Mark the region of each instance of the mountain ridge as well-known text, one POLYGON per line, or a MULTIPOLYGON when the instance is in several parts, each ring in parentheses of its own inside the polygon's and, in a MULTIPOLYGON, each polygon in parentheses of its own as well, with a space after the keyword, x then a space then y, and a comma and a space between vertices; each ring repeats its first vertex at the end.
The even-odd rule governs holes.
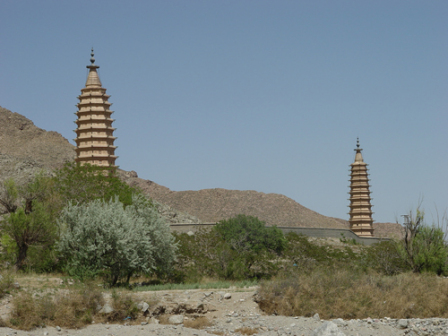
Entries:
MULTIPOLYGON (((139 178, 136 172, 119 170, 119 175, 121 179, 130 185, 139 188, 146 194, 160 204, 169 222, 178 223, 185 219, 188 223, 215 222, 241 213, 258 217, 269 225, 326 228, 350 228, 347 220, 325 216, 303 206, 287 196, 274 193, 265 193, 252 190, 231 190, 220 188, 203 189, 199 190, 173 191, 153 181, 139 178)), ((1 174, 0 179, 11 177, 22 179, 29 179, 41 169, 52 170, 61 166, 67 161, 72 161, 75 157, 75 147, 58 132, 44 130, 35 126, 31 120, 16 112, 12 112, 0 106, 0 168, 1 174)), ((382 232, 397 231, 398 227, 391 223, 373 223, 380 231, 376 235, 383 236, 382 232)))

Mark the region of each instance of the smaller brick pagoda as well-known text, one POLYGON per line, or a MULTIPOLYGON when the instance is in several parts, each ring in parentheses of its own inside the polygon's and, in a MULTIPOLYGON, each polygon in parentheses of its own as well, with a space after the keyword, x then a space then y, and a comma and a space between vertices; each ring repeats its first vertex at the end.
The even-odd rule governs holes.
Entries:
POLYGON ((372 209, 370 194, 367 164, 363 160, 360 147, 359 138, 357 140, 355 160, 351 165, 350 193, 350 211, 349 213, 350 217, 349 221, 351 230, 359 236, 368 237, 373 237, 373 228, 372 209))

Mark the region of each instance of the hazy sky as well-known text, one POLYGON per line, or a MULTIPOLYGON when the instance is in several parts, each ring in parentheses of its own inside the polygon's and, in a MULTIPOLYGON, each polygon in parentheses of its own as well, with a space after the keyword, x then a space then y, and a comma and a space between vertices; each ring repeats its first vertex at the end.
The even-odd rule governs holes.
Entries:
POLYGON ((429 221, 436 208, 442 213, 448 206, 448 1, 377 0, 335 1, 230 0, 178 1, 40 1, 0 0, 0 105, 29 118, 40 128, 59 132, 73 143, 78 96, 85 83, 92 45, 103 85, 111 95, 119 167, 137 171, 139 176, 178 191, 220 188, 280 193, 321 214, 348 219, 349 164, 354 160, 356 140, 359 136, 365 162, 369 163, 375 222, 394 221, 415 206, 422 196, 429 221))

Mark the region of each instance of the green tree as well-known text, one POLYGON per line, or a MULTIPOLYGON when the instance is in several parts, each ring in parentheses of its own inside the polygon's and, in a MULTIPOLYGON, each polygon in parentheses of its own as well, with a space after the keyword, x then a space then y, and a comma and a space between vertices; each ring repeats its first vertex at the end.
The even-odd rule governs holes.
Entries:
POLYGON ((33 245, 51 245, 54 241, 56 237, 56 227, 54 221, 44 207, 43 203, 34 201, 33 204, 34 211, 26 215, 24 208, 20 208, 15 212, 10 214, 4 222, 3 228, 7 233, 15 241, 17 248, 17 256, 15 264, 18 270, 23 269, 23 264, 27 256, 28 248, 33 245))
POLYGON ((266 227, 265 223, 256 217, 240 214, 235 217, 218 222, 214 229, 222 236, 225 241, 229 243, 234 250, 238 252, 252 251, 256 253, 263 251, 272 251, 278 254, 282 252, 286 245, 286 239, 285 239, 282 231, 275 226, 270 227, 266 227))
POLYGON ((433 272, 439 274, 448 274, 448 247, 445 238, 445 234, 442 229, 434 225, 430 226, 425 223, 424 218, 424 212, 418 207, 415 213, 410 212, 405 223, 405 236, 402 242, 399 246, 402 255, 411 269, 415 272, 433 272))
POLYGON ((138 193, 136 189, 129 186, 118 178, 115 171, 88 165, 81 165, 74 163, 66 163, 63 168, 56 171, 54 177, 46 176, 44 172, 39 173, 28 183, 18 186, 13 179, 9 179, 0 183, 0 213, 6 214, 3 225, 3 235, 9 235, 4 238, 8 242, 8 237, 14 240, 16 245, 14 258, 16 267, 22 269, 29 253, 35 254, 27 262, 33 262, 33 267, 40 269, 51 269, 58 261, 57 254, 53 247, 56 237, 56 220, 65 205, 71 202, 82 204, 95 199, 104 199, 109 200, 117 196, 123 204, 128 205, 132 203, 132 195, 138 193))
POLYGON ((120 201, 127 206, 132 203, 132 195, 139 192, 136 188, 131 187, 119 179, 116 173, 115 169, 110 168, 99 167, 88 164, 81 165, 73 162, 67 162, 62 168, 56 171, 54 179, 57 192, 61 195, 65 205, 69 202, 84 203, 97 199, 111 200, 118 196, 120 201))
POLYGON ((125 207, 117 198, 108 201, 100 200, 94 200, 88 203, 78 204, 70 203, 62 212, 59 222, 61 235, 58 247, 62 255, 66 260, 66 269, 71 274, 83 278, 101 275, 110 286, 114 286, 121 280, 128 283, 131 276, 136 272, 142 272, 148 274, 165 271, 171 266, 175 258, 176 246, 169 227, 159 215, 151 203, 141 195, 133 195, 132 204, 125 207))
POLYGON ((255 277, 264 277, 272 275, 277 270, 277 260, 286 245, 286 240, 281 230, 276 227, 266 227, 265 223, 256 217, 240 214, 235 217, 220 221, 213 229, 221 238, 225 244, 218 245, 221 251, 218 255, 218 276, 230 279, 241 279, 255 277))
MULTIPOLYGON (((10 204, 21 204, 8 214, 3 221, 3 229, 6 234, 13 239, 16 244, 16 260, 15 265, 18 270, 22 269, 30 246, 49 246, 53 244, 56 238, 56 216, 58 212, 58 197, 54 195, 53 181, 42 173, 38 173, 31 182, 25 185, 17 187, 12 180, 7 181, 7 188, 9 195, 15 195, 9 199, 14 199, 15 203, 11 202, 10 204)), ((10 206, 9 209, 14 208, 10 206)))
POLYGON ((448 270, 448 255, 447 246, 444 237, 444 233, 441 228, 425 226, 423 226, 419 231, 415 238, 413 243, 414 255, 412 260, 414 271, 419 272, 432 272, 441 275, 446 275, 448 270))
POLYGON ((3 208, 0 213, 2 214, 15 212, 18 208, 19 194, 18 188, 15 182, 12 178, 8 179, 0 183, 0 204, 3 208))

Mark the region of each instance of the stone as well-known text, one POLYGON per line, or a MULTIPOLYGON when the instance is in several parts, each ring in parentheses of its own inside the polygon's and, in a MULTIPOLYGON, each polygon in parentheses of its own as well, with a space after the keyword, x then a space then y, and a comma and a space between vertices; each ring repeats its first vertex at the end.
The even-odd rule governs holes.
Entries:
POLYGON ((61 328, 58 326, 57 325, 55 329, 59 332, 61 331, 61 328))
POLYGON ((170 317, 168 321, 171 324, 182 324, 184 320, 184 316, 182 315, 174 315, 170 317))
POLYGON ((227 294, 224 294, 223 298, 226 299, 231 299, 231 297, 232 297, 230 293, 225 293, 227 294))
POLYGON ((192 231, 188 231, 187 234, 189 236, 193 236, 194 234, 194 232, 192 231))
POLYGON ((109 303, 105 303, 105 305, 103 306, 99 312, 99 313, 104 314, 108 314, 114 311, 114 310, 110 305, 109 303))
POLYGON ((311 335, 314 336, 346 336, 343 332, 339 330, 336 324, 330 321, 325 321, 322 325, 315 329, 311 335))
POLYGON ((159 320, 153 317, 152 316, 149 320, 149 323, 154 324, 159 324, 159 320))
POLYGON ((402 329, 406 329, 408 326, 408 320, 406 319, 399 319, 398 322, 398 327, 402 329))
POLYGON ((338 326, 345 326, 348 324, 341 318, 336 319, 331 321, 336 324, 338 326))
POLYGON ((137 304, 137 308, 142 312, 144 313, 148 310, 149 306, 149 304, 143 301, 142 301, 137 304))
POLYGON ((316 313, 315 315, 314 313, 313 319, 318 320, 319 322, 320 318, 320 317, 318 313, 316 313))

